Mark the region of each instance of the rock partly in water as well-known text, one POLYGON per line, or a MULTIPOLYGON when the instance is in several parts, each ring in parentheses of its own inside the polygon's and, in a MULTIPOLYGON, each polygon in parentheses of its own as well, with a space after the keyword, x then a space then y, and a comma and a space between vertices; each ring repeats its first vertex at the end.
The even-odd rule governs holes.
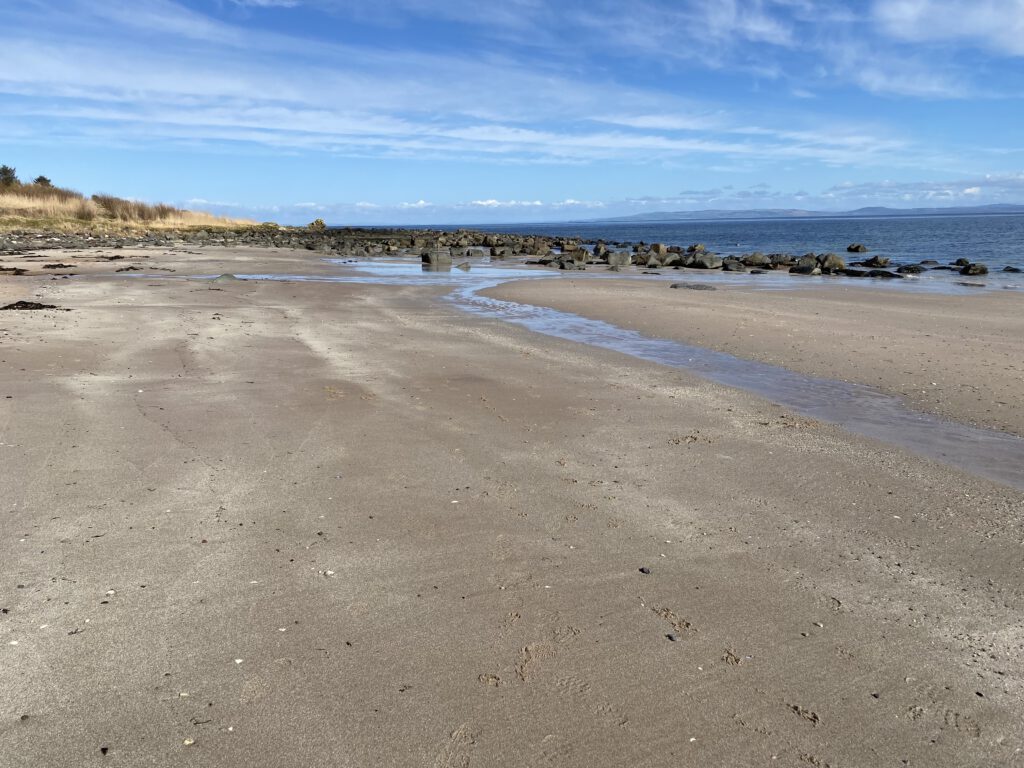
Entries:
POLYGON ((688 265, 693 268, 702 269, 720 269, 723 264, 723 260, 719 257, 713 254, 701 251, 703 252, 696 253, 688 265))
POLYGON ((421 259, 422 263, 430 265, 437 265, 446 264, 450 265, 452 262, 452 256, 450 248, 436 248, 425 251, 421 254, 421 259))
POLYGON ((755 252, 742 256, 740 259, 745 266, 752 267, 771 267, 771 258, 760 252, 755 252))
POLYGON ((855 243, 847 246, 847 251, 851 253, 863 253, 868 252, 869 249, 863 244, 859 243, 855 243))
POLYGON ((834 253, 826 253, 818 255, 817 261, 823 273, 832 274, 840 272, 846 268, 845 260, 841 257, 834 253))
POLYGON ((815 256, 811 255, 806 255, 799 260, 795 266, 791 267, 789 271, 791 274, 812 275, 820 275, 822 271, 815 256))
POLYGON ((988 269, 986 265, 977 263, 972 263, 965 266, 960 270, 960 274, 964 276, 976 276, 988 274, 988 269))

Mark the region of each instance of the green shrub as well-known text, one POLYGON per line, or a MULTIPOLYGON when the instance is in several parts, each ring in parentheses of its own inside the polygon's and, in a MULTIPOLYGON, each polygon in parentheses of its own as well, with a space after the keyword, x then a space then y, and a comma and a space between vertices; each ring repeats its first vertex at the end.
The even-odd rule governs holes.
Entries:
POLYGON ((322 232, 326 230, 326 225, 322 218, 318 218, 309 224, 308 227, 311 231, 318 232, 322 232))

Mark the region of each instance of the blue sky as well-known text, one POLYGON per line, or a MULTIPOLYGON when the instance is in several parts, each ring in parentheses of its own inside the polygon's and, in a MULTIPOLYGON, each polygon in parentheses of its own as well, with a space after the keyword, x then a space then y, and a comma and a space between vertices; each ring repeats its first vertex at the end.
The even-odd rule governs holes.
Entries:
POLYGON ((330 223, 469 223, 577 220, 658 210, 778 207, 848 209, 868 205, 957 205, 1024 201, 1024 0, 674 0, 43 0, 4 0, 0 9, 0 162, 16 166, 22 178, 43 174, 87 193, 106 192, 292 224, 322 217, 330 223))

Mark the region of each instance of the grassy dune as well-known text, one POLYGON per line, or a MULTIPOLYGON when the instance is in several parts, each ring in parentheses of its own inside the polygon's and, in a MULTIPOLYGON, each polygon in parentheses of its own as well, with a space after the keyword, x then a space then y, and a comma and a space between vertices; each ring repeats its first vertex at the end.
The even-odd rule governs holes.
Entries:
POLYGON ((215 216, 209 213, 185 210, 162 204, 150 204, 103 194, 87 197, 76 191, 37 182, 27 184, 8 179, 8 183, 0 184, 0 229, 32 228, 59 231, 79 231, 83 230, 106 231, 137 229, 228 228, 254 225, 253 221, 215 216))

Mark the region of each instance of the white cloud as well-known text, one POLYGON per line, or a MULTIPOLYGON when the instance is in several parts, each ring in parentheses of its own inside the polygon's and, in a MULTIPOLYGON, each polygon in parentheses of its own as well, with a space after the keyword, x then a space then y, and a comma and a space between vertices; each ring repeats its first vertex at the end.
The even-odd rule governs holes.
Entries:
POLYGON ((1014 56, 1024 56, 1024 0, 875 0, 872 10, 873 17, 882 30, 893 37, 913 42, 958 41, 983 47, 999 53, 1014 56))

